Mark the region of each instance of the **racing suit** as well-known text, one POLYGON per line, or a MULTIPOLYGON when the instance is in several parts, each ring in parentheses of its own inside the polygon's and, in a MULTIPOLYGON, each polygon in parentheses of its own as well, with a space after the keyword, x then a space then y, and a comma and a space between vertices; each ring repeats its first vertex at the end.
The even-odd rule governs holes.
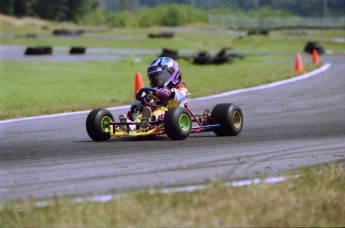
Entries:
MULTIPOLYGON (((177 85, 169 89, 169 93, 172 93, 168 96, 170 97, 159 98, 155 99, 153 104, 151 105, 147 105, 151 108, 152 112, 152 115, 150 120, 155 121, 162 121, 164 120, 164 116, 166 111, 171 108, 178 107, 181 103, 182 101, 186 99, 189 94, 188 89, 185 83, 181 82, 180 81, 177 85)), ((133 116, 132 121, 134 118, 134 122, 141 122, 142 117, 142 113, 137 116, 133 116)), ((131 110, 133 114, 135 114, 133 111, 133 104, 137 103, 141 103, 138 101, 136 101, 132 103, 131 110)), ((143 107, 140 108, 136 107, 137 110, 142 111, 143 107)), ((166 90, 168 89, 166 88, 162 88, 166 90)))
POLYGON ((152 114, 153 114, 155 120, 163 121, 164 119, 164 115, 167 110, 171 108, 178 107, 181 103, 182 101, 186 99, 189 94, 188 89, 185 83, 181 82, 180 81, 177 85, 170 89, 171 93, 170 97, 166 99, 161 99, 156 102, 157 106, 159 107, 155 107, 152 114))

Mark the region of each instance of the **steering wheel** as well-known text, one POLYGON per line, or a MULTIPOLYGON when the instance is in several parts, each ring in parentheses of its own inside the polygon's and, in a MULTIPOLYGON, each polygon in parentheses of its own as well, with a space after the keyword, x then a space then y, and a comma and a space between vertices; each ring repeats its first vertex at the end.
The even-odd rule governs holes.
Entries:
POLYGON ((155 99, 156 98, 155 93, 158 89, 157 88, 149 87, 144 87, 137 92, 136 97, 140 102, 144 105, 148 103, 152 103, 153 99, 155 99))

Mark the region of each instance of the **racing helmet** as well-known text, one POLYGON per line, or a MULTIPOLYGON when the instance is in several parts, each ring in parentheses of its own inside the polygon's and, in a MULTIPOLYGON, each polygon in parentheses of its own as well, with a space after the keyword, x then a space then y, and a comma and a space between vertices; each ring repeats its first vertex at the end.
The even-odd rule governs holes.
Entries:
POLYGON ((172 88, 178 84, 181 81, 182 75, 177 62, 173 59, 168 57, 159 57, 149 64, 147 71, 148 79, 149 77, 151 87, 159 87, 172 88))

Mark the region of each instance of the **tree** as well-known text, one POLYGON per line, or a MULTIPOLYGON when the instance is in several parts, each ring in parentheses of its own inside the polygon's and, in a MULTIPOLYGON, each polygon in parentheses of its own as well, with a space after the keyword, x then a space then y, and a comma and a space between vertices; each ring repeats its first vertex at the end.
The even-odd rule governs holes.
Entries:
POLYGON ((0 3, 0 13, 6 14, 9 15, 14 15, 14 4, 15 0, 1 0, 0 3))
POLYGON ((101 6, 101 1, 99 0, 72 0, 74 1, 69 0, 67 5, 68 5, 69 10, 67 13, 67 19, 70 20, 77 21, 83 17, 89 14, 101 6))
POLYGON ((61 21, 76 21, 81 18, 90 13, 101 5, 101 0, 43 0, 1 0, 1 7, 0 12, 5 14, 17 16, 35 16, 46 19, 61 21))
POLYGON ((35 4, 34 9, 35 15, 45 19, 55 20, 58 21, 67 20, 66 16, 69 9, 67 4, 68 0, 60 0, 48 1, 40 0, 35 4))
POLYGON ((37 0, 1 0, 0 3, 0 13, 22 17, 21 16, 33 15, 33 12, 32 7, 36 4, 37 0))
MULTIPOLYGON (((147 8, 154 7, 158 5, 168 8, 172 4, 179 4, 190 5, 191 7, 206 10, 220 9, 223 10, 238 11, 244 13, 256 11, 262 8, 277 10, 290 13, 298 16, 313 17, 323 17, 326 11, 328 17, 337 16, 344 16, 345 8, 345 0, 257 0, 0 0, 0 13, 17 16, 34 16, 52 20, 65 21, 77 21, 92 13, 104 5, 105 10, 118 11, 124 10, 138 12, 143 8, 147 8)), ((166 24, 179 24, 179 21, 173 22, 173 20, 166 19, 166 24)), ((172 8, 171 13, 176 16, 179 12, 172 8)))

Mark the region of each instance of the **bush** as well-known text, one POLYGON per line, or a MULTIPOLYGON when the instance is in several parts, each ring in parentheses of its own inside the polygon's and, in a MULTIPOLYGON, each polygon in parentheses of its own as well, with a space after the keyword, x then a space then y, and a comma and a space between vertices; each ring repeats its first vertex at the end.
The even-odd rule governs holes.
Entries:
POLYGON ((98 10, 78 20, 79 25, 80 24, 93 25, 108 25, 114 27, 138 27, 138 21, 133 14, 127 11, 117 12, 111 12, 102 10, 98 10))
POLYGON ((149 27, 155 25, 160 25, 161 16, 156 14, 157 12, 157 10, 156 9, 148 8, 143 8, 140 12, 138 18, 138 23, 140 27, 149 27))
POLYGON ((207 12, 193 8, 187 5, 170 4, 168 5, 163 5, 157 6, 153 8, 142 8, 139 12, 135 14, 131 12, 127 11, 115 12, 103 12, 104 18, 100 18, 101 14, 94 15, 90 15, 90 18, 83 19, 83 22, 94 24, 96 22, 102 21, 106 24, 116 27, 148 27, 157 25, 158 26, 182 26, 189 23, 200 22, 207 22, 207 12))
POLYGON ((164 17, 162 21, 161 20, 161 25, 172 26, 179 26, 184 25, 188 23, 201 22, 207 22, 207 13, 204 11, 196 9, 186 5, 182 5, 173 4, 165 6, 161 6, 165 8, 166 8, 164 12, 164 17))
POLYGON ((142 9, 139 13, 139 25, 142 27, 147 27, 155 25, 168 26, 181 26, 189 23, 200 22, 207 22, 207 13, 204 11, 196 9, 187 5, 170 4, 166 5, 157 6, 153 8, 146 8, 142 9))
POLYGON ((96 25, 101 25, 105 23, 106 23, 106 15, 105 15, 103 10, 96 10, 86 16, 83 17, 77 20, 77 23, 81 24, 96 25))
POLYGON ((165 7, 162 6, 161 9, 162 7, 163 16, 161 20, 161 24, 164 26, 180 26, 186 23, 188 19, 184 9, 180 7, 175 4, 171 4, 173 5, 168 5, 165 7))
POLYGON ((128 11, 123 11, 119 13, 116 13, 115 15, 115 19, 114 24, 115 26, 126 27, 138 27, 139 24, 137 19, 134 14, 128 11))
POLYGON ((292 14, 286 11, 283 11, 271 9, 267 7, 264 7, 257 10, 252 10, 248 12, 248 15, 254 17, 266 18, 269 17, 287 17, 292 16, 292 14))

